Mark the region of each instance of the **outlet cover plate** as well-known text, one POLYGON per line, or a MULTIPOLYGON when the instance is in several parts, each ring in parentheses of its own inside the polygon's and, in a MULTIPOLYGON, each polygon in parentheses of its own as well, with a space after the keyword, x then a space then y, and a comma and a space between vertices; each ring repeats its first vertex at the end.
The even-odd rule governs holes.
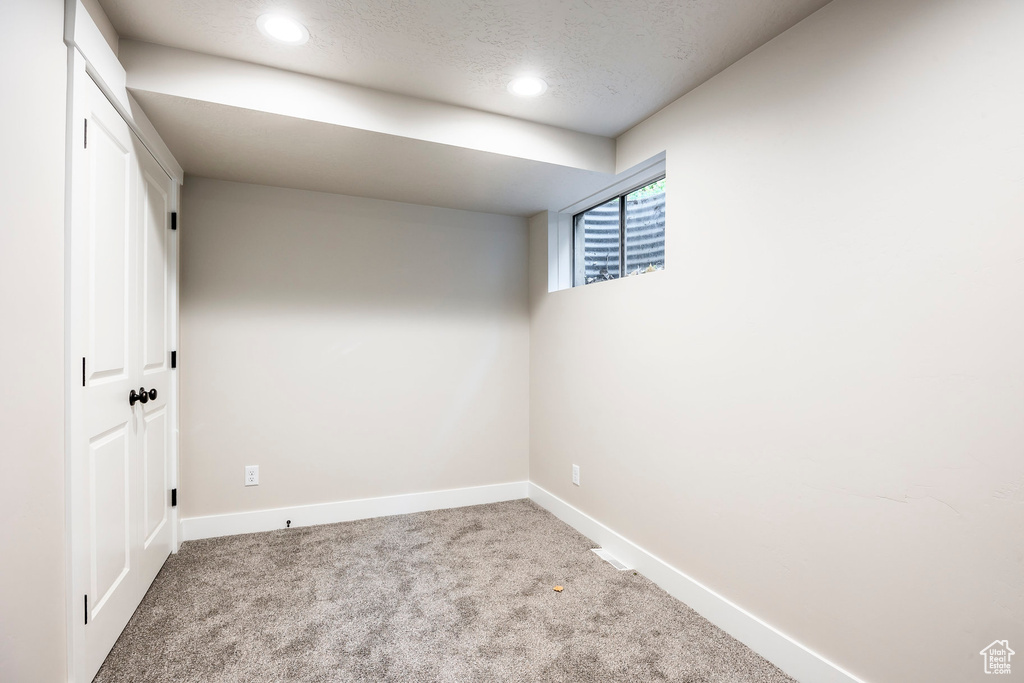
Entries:
POLYGON ((244 486, 255 486, 259 484, 259 466, 246 466, 245 471, 244 486))
POLYGON ((579 465, 573 464, 572 467, 572 483, 576 486, 580 486, 580 469, 579 465))

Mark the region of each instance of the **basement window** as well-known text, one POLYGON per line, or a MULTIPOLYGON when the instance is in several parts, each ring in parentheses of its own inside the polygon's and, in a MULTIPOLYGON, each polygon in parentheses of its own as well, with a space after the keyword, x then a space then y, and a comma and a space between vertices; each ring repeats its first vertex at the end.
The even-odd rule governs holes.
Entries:
POLYGON ((665 178, 663 177, 630 190, 573 216, 573 287, 663 270, 665 266, 665 178))

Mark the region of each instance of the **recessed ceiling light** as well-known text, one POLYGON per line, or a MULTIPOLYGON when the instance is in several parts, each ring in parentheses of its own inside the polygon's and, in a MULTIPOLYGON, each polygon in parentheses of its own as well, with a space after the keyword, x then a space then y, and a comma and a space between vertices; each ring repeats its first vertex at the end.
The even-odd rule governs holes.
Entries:
POLYGON ((524 76, 513 79, 508 85, 509 92, 515 95, 523 97, 535 97, 544 93, 548 87, 547 83, 541 78, 530 76, 524 76))
POLYGON ((280 14, 263 14, 257 20, 257 25, 261 33, 275 40, 292 45, 301 45, 308 41, 309 33, 305 26, 294 19, 280 14))

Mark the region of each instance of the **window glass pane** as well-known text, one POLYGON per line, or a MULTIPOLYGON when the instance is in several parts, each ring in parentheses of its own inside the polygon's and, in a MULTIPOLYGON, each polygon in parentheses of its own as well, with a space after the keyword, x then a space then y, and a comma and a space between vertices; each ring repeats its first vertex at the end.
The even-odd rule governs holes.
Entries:
POLYGON ((631 275, 663 269, 665 265, 665 178, 635 191, 626 196, 625 212, 626 232, 625 238, 626 256, 626 273, 631 275))
POLYGON ((617 198, 577 216, 577 234, 582 233, 582 242, 584 263, 582 284, 614 279, 620 277, 620 253, 619 202, 617 198))

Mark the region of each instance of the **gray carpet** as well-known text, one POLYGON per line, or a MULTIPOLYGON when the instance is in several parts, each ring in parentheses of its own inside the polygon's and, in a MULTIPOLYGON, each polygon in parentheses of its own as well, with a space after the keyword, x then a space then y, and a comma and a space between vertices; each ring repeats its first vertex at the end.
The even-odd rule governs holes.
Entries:
POLYGON ((590 551, 594 544, 531 501, 520 501, 190 542, 169 559, 97 675, 97 682, 330 681, 550 681, 554 682, 681 681, 693 683, 792 682, 788 676, 638 574, 617 571, 590 551))

